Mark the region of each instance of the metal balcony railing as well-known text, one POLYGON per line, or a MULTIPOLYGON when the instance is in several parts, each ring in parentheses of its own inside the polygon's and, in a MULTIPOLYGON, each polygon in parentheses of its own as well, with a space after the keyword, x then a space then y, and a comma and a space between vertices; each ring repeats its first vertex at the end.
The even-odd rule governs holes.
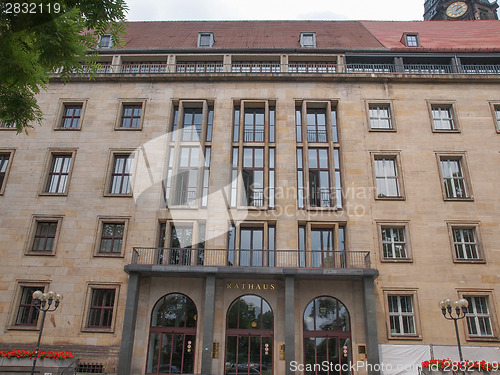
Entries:
POLYGON ((196 206, 197 204, 197 189, 195 188, 190 188, 186 190, 180 190, 176 191, 175 198, 175 203, 173 203, 177 205, 190 206, 196 206))
POLYGON ((445 74, 454 73, 453 69, 455 68, 451 65, 439 65, 417 64, 404 64, 403 67, 404 73, 417 74, 445 74))
POLYGON ((344 251, 322 250, 286 250, 236 249, 173 248, 135 247, 133 251, 132 264, 137 265, 156 265, 197 267, 201 266, 220 267, 245 267, 268 268, 293 268, 346 269, 371 269, 370 252, 366 251, 344 251))
POLYGON ((313 143, 322 143, 327 142, 327 134, 326 130, 308 130, 307 132, 308 142, 313 143))
POLYGON ((265 135, 264 130, 265 129, 245 129, 244 132, 244 142, 264 142, 265 135))
POLYGON ((347 64, 345 69, 346 73, 391 73, 396 71, 396 66, 393 64, 347 64))
POLYGON ((233 62, 230 70, 234 73, 281 73, 281 68, 280 63, 266 62, 233 62))
POLYGON ((333 202, 332 197, 333 190, 326 188, 320 188, 316 189, 311 189, 309 192, 309 205, 312 207, 331 207, 333 202))
POLYGON ((313 74, 320 74, 337 73, 337 65, 333 63, 309 62, 290 62, 288 65, 288 73, 313 74))
MULTIPOLYGON (((279 73, 296 75, 305 74, 410 74, 500 74, 500 65, 454 65, 424 64, 406 64, 402 65, 390 64, 378 64, 350 63, 343 65, 339 65, 332 63, 304 62, 291 62, 287 64, 281 64, 277 62, 234 62, 229 65, 225 65, 221 62, 180 62, 175 64, 159 63, 152 62, 148 63, 133 63, 125 62, 120 65, 112 65, 106 62, 96 71, 97 75, 106 74, 224 74, 275 74, 279 73)), ((86 74, 90 73, 89 67, 82 65, 80 69, 73 71, 72 74, 86 74)), ((54 74, 60 74, 61 70, 56 70, 54 74)))
POLYGON ((178 62, 175 67, 175 71, 178 73, 223 73, 223 64, 218 62, 192 62, 186 63, 188 62, 178 62))
POLYGON ((120 70, 121 73, 136 74, 145 74, 166 73, 167 71, 167 63, 123 63, 120 70))

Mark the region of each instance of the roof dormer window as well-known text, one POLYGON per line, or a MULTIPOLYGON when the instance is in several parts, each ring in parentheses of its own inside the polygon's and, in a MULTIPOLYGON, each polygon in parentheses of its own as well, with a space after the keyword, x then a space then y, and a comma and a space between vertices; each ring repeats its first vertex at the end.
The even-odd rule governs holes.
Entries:
POLYGON ((313 32, 302 32, 300 35, 300 41, 301 47, 316 47, 316 34, 313 32))
POLYGON ((110 34, 105 34, 100 37, 100 39, 99 44, 100 48, 109 48, 113 46, 113 42, 110 34))
POLYGON ((417 33, 404 33, 402 38, 401 41, 406 47, 420 47, 420 45, 418 35, 417 33))
POLYGON ((199 33, 198 34, 198 47, 212 47, 214 43, 214 37, 212 32, 201 32, 199 33))

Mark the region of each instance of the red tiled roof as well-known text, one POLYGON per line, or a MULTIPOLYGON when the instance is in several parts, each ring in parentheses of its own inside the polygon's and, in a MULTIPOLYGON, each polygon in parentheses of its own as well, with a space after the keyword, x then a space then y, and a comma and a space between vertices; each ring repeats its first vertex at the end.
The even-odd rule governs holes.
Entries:
POLYGON ((198 37, 198 32, 213 32, 215 43, 210 50, 225 49, 295 49, 308 50, 300 46, 300 32, 316 32, 316 49, 380 49, 384 47, 357 21, 166 21, 164 22, 129 22, 127 32, 124 37, 126 50, 149 50, 190 49, 206 50, 197 47, 198 37))
POLYGON ((392 49, 418 50, 420 48, 410 47, 405 47, 401 42, 403 33, 418 33, 421 49, 430 50, 485 51, 500 50, 500 21, 496 20, 480 20, 476 21, 360 21, 363 26, 387 48, 392 49))
POLYGON ((229 49, 270 49, 283 49, 301 52, 318 49, 323 50, 390 50, 479 51, 500 51, 500 21, 494 20, 482 21, 174 21, 152 22, 130 22, 125 37, 125 50, 193 50, 202 52, 229 49), (197 48, 198 32, 213 32, 215 42, 212 48, 197 48), (300 32, 316 32, 316 48, 312 49, 300 46, 300 32), (403 33, 418 33, 421 47, 406 47, 401 42, 403 33))

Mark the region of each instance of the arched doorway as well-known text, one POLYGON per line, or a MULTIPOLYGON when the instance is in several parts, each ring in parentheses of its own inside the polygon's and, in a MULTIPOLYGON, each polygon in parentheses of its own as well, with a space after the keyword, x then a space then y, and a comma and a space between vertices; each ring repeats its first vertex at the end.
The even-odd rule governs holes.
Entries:
POLYGON ((304 313, 304 365, 312 371, 306 371, 305 374, 323 375, 342 375, 351 374, 349 368, 349 364, 351 360, 351 340, 350 319, 348 311, 344 304, 335 298, 326 296, 322 296, 314 299, 307 306, 304 313), (320 365, 326 362, 328 365, 325 367, 320 365))
POLYGON ((232 303, 228 310, 227 316, 226 341, 225 375, 271 375, 273 371, 273 313, 269 304, 261 297, 254 295, 246 295, 240 297, 232 303))
POLYGON ((147 365, 146 374, 192 374, 194 370, 194 353, 196 338, 197 312, 196 308, 192 300, 183 294, 173 293, 164 296, 158 300, 153 309, 152 313, 149 340, 147 365))

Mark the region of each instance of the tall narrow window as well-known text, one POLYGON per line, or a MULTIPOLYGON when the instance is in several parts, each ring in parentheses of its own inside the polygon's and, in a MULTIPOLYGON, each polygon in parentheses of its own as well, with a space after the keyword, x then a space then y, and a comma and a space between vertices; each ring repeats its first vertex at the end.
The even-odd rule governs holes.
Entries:
POLYGON ((455 199, 463 199, 470 198, 468 183, 465 177, 462 162, 462 157, 440 157, 440 163, 442 180, 445 196, 446 198, 455 199))
POLYGON ((394 156, 378 156, 376 155, 374 159, 375 176, 376 180, 377 196, 379 198, 397 198, 402 197, 398 175, 398 171, 397 158, 394 156))
POLYGON ((45 190, 46 193, 61 194, 65 194, 67 191, 67 187, 71 170, 72 154, 52 154, 52 158, 49 173, 45 190))
POLYGON ((4 192, 5 186, 5 182, 6 180, 9 163, 11 157, 11 153, 0 153, 0 194, 4 192))
POLYGON ((334 259, 334 251, 333 243, 334 245, 333 230, 329 229, 320 228, 316 229, 314 227, 311 231, 311 266, 324 268, 330 266, 329 262, 334 259))
POLYGON ((176 186, 175 193, 176 191, 175 204, 178 205, 184 205, 193 206, 197 204, 197 199, 199 156, 199 147, 181 147, 180 151, 180 155, 176 178, 176 186))
POLYGON ((37 325, 38 317, 38 310, 35 308, 34 301, 32 296, 35 291, 39 290, 44 291, 44 286, 21 286, 21 295, 17 309, 17 313, 14 325, 17 326, 29 326, 33 327, 37 325))
POLYGON ((342 209, 342 197, 340 151, 338 128, 335 106, 330 102, 308 102, 304 101, 296 103, 296 128, 297 150, 297 203, 299 209, 309 208, 334 207, 342 209))
POLYGON ((416 334, 415 316, 413 296, 411 295, 389 295, 388 298, 389 311, 390 331, 391 336, 415 336, 416 334))
POLYGON ((487 296, 464 296, 469 304, 466 316, 468 329, 468 333, 470 337, 493 337, 493 332, 490 311, 487 296))
POLYGON ((330 171, 329 164, 328 149, 324 148, 317 149, 313 148, 309 148, 308 153, 308 158, 309 162, 308 166, 309 172, 309 191, 310 197, 309 201, 311 207, 330 207, 331 203, 330 188, 330 171))
POLYGON ((211 150, 214 113, 213 107, 205 100, 186 100, 174 105, 174 120, 172 126, 172 135, 169 144, 167 177, 164 184, 166 205, 171 206, 207 207, 208 203, 211 150))
POLYGON ((264 130, 265 124, 264 117, 264 108, 245 108, 244 123, 244 142, 264 142, 264 130))
POLYGON ((113 155, 113 164, 110 183, 109 192, 110 194, 121 195, 127 195, 131 194, 131 186, 132 172, 134 157, 132 154, 128 154, 124 155, 113 155))
POLYGON ((335 147, 334 150, 334 157, 335 179, 335 184, 336 198, 337 208, 342 208, 343 206, 343 202, 341 180, 340 156, 340 154, 339 147, 335 147))
POLYGON ((239 266, 245 266, 262 267, 263 263, 263 255, 264 243, 263 228, 241 228, 240 233, 240 253, 239 266))
POLYGON ((301 143, 302 141, 302 116, 301 107, 296 107, 296 138, 298 143, 301 143))
POLYGON ((496 127, 497 131, 500 131, 500 104, 497 104, 493 106, 493 110, 496 122, 496 127))
POLYGON ((274 146, 276 132, 274 103, 268 102, 241 101, 234 108, 233 137, 233 163, 231 193, 231 206, 238 204, 245 206, 275 208, 275 172, 276 154, 274 146), (238 184, 237 171, 241 173, 241 184, 238 184))
POLYGON ((112 325, 115 300, 115 289, 106 289, 96 288, 91 290, 91 296, 87 324, 87 328, 111 329, 112 325))
POLYGON ((304 187, 304 179, 303 156, 303 149, 301 148, 297 148, 297 191, 298 207, 299 209, 303 209, 305 204, 304 187))
POLYGON ((193 229, 192 225, 187 226, 179 225, 172 225, 171 227, 169 264, 172 265, 191 265, 193 239, 193 229))
POLYGON ((202 108, 185 108, 184 112, 184 116, 182 136, 182 141, 200 141, 201 136, 202 118, 202 108))
POLYGON ((321 143, 327 142, 326 119, 326 109, 318 109, 312 108, 307 110, 307 117, 306 115, 307 123, 307 138, 309 143, 323 142, 321 143))
POLYGON ((241 267, 275 267, 276 258, 275 249, 276 227, 274 223, 263 222, 265 223, 244 223, 238 228, 231 224, 228 235, 228 265, 232 266, 237 265, 241 267))
POLYGON ((243 196, 243 205, 260 207, 264 205, 264 148, 243 148, 243 158, 242 173, 244 189, 243 196))

